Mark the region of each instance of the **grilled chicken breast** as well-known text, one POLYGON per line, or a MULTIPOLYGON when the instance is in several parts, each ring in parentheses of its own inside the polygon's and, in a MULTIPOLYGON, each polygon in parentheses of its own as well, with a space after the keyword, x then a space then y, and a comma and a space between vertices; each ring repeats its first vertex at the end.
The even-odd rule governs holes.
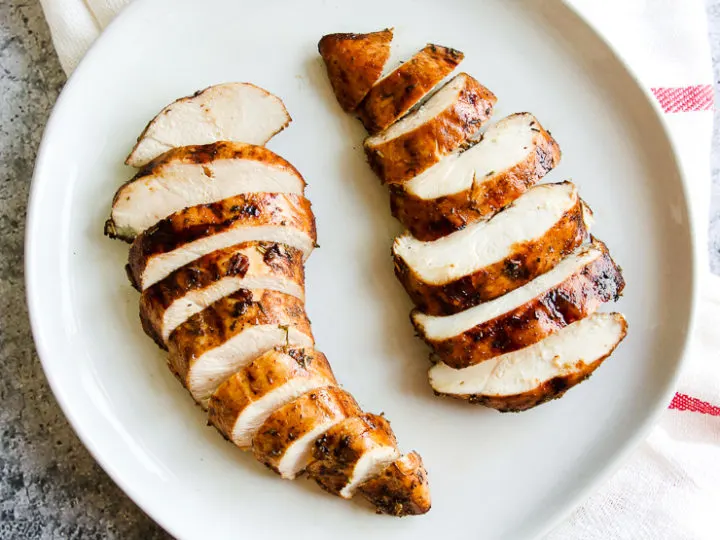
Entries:
POLYGON ((327 69, 329 79, 337 99, 342 108, 348 112, 355 110, 374 84, 381 76, 390 54, 390 47, 393 36, 392 28, 366 34, 344 33, 336 33, 323 36, 318 45, 318 50, 324 61, 327 69))
POLYGON ((292 479, 305 470, 312 460, 315 441, 329 429, 346 418, 361 415, 362 411, 349 393, 335 385, 312 390, 272 412, 254 436, 252 443, 253 451, 257 459, 286 479, 292 479))
POLYGON ((326 491, 348 499, 353 496, 357 488, 368 480, 379 475, 387 466, 400 457, 396 440, 388 421, 381 416, 367 413, 361 416, 351 417, 333 426, 316 441, 313 455, 314 461, 308 466, 308 473, 326 491))
POLYGON ((446 156, 467 142, 490 119, 496 99, 495 95, 466 73, 460 73, 438 91, 421 107, 379 133, 366 139, 364 146, 369 164, 385 184, 404 183, 436 164, 446 156))
POLYGON ((300 250, 285 245, 265 242, 246 242, 210 253, 176 270, 166 277, 143 291, 140 302, 140 316, 144 331, 164 349, 169 336, 175 328, 216 301, 241 289, 269 289, 292 295, 304 302, 304 278, 303 255, 300 250))
POLYGON ((105 232, 108 236, 130 241, 138 234, 170 215, 185 208, 219 201, 239 194, 256 192, 304 194, 305 182, 301 175, 290 163, 264 147, 241 143, 223 141, 206 145, 175 148, 163 154, 142 168, 135 177, 122 186, 115 195, 110 219, 106 223, 105 232))
POLYGON ((451 73, 462 60, 464 56, 460 51, 438 45, 428 44, 425 48, 375 84, 368 93, 356 111, 369 133, 376 133, 385 129, 408 112, 415 105, 437 84, 445 77, 451 73))
POLYGON ((583 246, 558 264, 555 268, 507 294, 493 300, 449 316, 431 316, 415 311, 411 317, 417 332, 433 349, 440 359, 450 367, 460 369, 532 345, 565 327, 593 313, 605 302, 618 299, 624 287, 623 277, 604 244, 596 240, 590 245, 583 246))
POLYGON ((587 235, 586 210, 573 183, 537 185, 519 198, 510 206, 487 221, 476 223, 435 241, 423 242, 406 233, 396 239, 393 246, 396 275, 420 311, 432 315, 452 314, 500 296, 527 283, 537 276, 551 269, 583 242, 587 235))
POLYGON ((518 113, 505 118, 489 128, 478 143, 464 152, 453 154, 401 185, 391 185, 391 212, 417 239, 425 241, 434 240, 489 217, 512 202, 540 180, 559 163, 561 155, 558 144, 531 113, 518 113))
POLYGON ((302 250, 306 259, 314 247, 316 240, 315 222, 309 201, 302 196, 292 194, 250 193, 236 196, 214 203, 191 207, 175 213, 140 234, 133 243, 129 255, 128 274, 135 287, 143 290, 163 279, 179 268, 208 253, 247 241, 260 241, 280 243, 302 250))
POLYGON ((583 381, 611 354, 626 335, 627 323, 620 313, 597 313, 574 323, 532 346, 512 352, 464 369, 456 370, 442 363, 437 364, 429 370, 430 384, 437 394, 463 399, 507 412, 523 411, 553 399, 561 397, 568 389, 583 381))
POLYGON ((378 512, 395 516, 418 515, 428 512, 431 507, 431 500, 427 478, 427 474, 420 456, 414 451, 398 459, 388 466, 377 476, 359 486, 358 491, 375 506, 378 512))
POLYGON ((281 99, 250 83, 227 83, 209 87, 191 96, 182 98, 165 107, 146 127, 126 161, 127 166, 141 167, 172 148, 193 145, 201 145, 222 141, 244 142, 250 144, 263 145, 290 123, 291 119, 281 99))
POLYGON ((206 406, 209 398, 223 382, 265 352, 279 346, 312 347, 314 342, 302 301, 293 296, 270 290, 246 290, 242 289, 214 303, 207 308, 191 317, 175 329, 168 339, 169 366, 183 384, 201 405, 206 406))
POLYGON ((313 349, 299 349, 279 347, 261 355, 221 384, 211 397, 208 405, 209 421, 235 445, 244 449, 250 449, 255 433, 274 411, 309 391, 336 384, 335 378, 325 355, 313 349))

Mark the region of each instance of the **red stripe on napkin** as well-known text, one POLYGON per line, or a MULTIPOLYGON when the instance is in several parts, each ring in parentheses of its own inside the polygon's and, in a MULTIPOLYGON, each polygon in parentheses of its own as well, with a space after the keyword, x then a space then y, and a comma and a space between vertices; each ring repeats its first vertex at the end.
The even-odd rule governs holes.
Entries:
POLYGON ((697 398, 680 393, 676 393, 669 407, 670 409, 674 409, 684 411, 696 412, 706 414, 713 416, 720 416, 720 407, 712 405, 697 398))
POLYGON ((665 112, 670 113, 699 111, 712 110, 714 101, 714 93, 712 85, 698 85, 694 86, 669 88, 667 87, 659 87, 651 89, 665 112))

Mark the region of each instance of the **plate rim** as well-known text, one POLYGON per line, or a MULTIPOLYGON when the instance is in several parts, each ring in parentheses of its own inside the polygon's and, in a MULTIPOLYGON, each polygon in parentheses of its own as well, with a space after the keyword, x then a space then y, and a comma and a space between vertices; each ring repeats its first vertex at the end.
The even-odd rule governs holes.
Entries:
MULTIPOLYGON (((129 482, 116 468, 111 457, 99 450, 92 433, 75 415, 71 397, 53 374, 57 363, 53 359, 53 353, 47 342, 39 296, 34 293, 35 256, 33 246, 37 244, 34 232, 40 222, 37 207, 38 193, 44 183, 46 155, 58 116, 57 112, 73 89, 100 49, 98 45, 110 40, 126 19, 133 16, 134 11, 140 11, 147 0, 135 0, 117 15, 94 42, 66 82, 54 105, 45 126, 36 157, 28 198, 24 246, 24 271, 25 293, 31 329, 36 351, 52 393, 72 429, 96 462, 120 489, 151 519, 174 537, 182 538, 184 533, 176 522, 159 516, 146 490, 141 489, 140 484, 129 482)), ((679 148, 670 131, 668 120, 648 87, 643 84, 636 72, 602 31, 570 0, 561 0, 557 2, 599 39, 651 106, 655 119, 662 128, 662 135, 672 151, 672 160, 680 182, 687 219, 687 226, 692 256, 690 262, 690 292, 687 328, 680 350, 679 357, 654 409, 649 411, 633 435, 621 443, 620 448, 610 460, 599 468, 578 492, 556 511, 536 537, 540 538, 555 528, 564 520, 626 462, 630 455, 647 436, 671 401, 681 373, 688 359, 692 333, 696 327, 700 273, 696 212, 690 192, 690 183, 679 156, 679 148)))

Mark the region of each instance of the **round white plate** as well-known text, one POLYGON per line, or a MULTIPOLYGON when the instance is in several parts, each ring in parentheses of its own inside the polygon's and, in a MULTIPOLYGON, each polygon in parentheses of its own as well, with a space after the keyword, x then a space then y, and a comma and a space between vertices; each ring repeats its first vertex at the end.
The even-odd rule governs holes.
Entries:
POLYGON ((670 143, 654 106, 605 43, 561 2, 485 0, 243 1, 144 0, 133 3, 102 36, 65 88, 46 130, 34 177, 27 240, 28 298, 37 347, 56 396, 80 437, 116 482, 162 526, 181 538, 414 538, 530 538, 548 529, 589 491, 647 429, 655 414, 667 404, 683 352, 694 299, 694 258, 684 186, 670 143), (222 439, 167 370, 161 352, 142 333, 137 314, 137 297, 123 273, 128 248, 101 235, 114 190, 134 172, 121 163, 145 123, 167 102, 222 81, 251 81, 283 97, 295 122, 268 145, 296 165, 311 185, 309 196, 316 210, 320 245, 308 263, 308 308, 319 347, 329 355, 338 377, 367 410, 387 413, 404 450, 419 449, 430 472, 434 507, 427 516, 400 520, 372 514, 366 508, 328 496, 308 481, 284 482, 222 439), (388 249, 399 227, 390 216, 386 192, 363 161, 361 125, 337 106, 315 47, 322 34, 338 31, 363 31, 396 26, 395 62, 431 41, 456 47, 467 53, 462 67, 500 96, 496 116, 531 110, 555 135, 563 150, 563 162, 547 180, 573 179, 596 214, 595 234, 608 243, 629 284, 618 307, 630 321, 630 337, 589 381, 570 391, 565 398, 523 414, 509 415, 434 397, 426 381, 427 349, 414 337, 408 318, 410 303, 394 277, 388 249))

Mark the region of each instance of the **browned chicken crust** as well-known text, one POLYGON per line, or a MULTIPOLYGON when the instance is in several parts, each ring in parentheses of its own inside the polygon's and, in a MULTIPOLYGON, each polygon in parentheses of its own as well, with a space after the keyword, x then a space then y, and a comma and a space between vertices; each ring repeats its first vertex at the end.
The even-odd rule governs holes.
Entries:
POLYGON ((325 355, 313 349, 305 348, 288 348, 282 347, 264 354, 223 382, 211 397, 208 406, 209 421, 227 438, 231 439, 234 426, 239 415, 247 406, 293 379, 303 378, 307 379, 316 378, 324 380, 327 385, 336 384, 335 377, 325 355))
POLYGON ((170 336, 168 344, 169 353, 168 364, 173 372, 183 384, 187 387, 187 377, 194 361, 208 351, 216 348, 247 329, 259 325, 277 325, 284 328, 294 327, 300 332, 312 338, 310 323, 305 313, 303 301, 289 295, 269 290, 261 290, 251 291, 242 289, 220 300, 198 313, 176 328, 170 336))
POLYGON ((162 335, 162 325, 165 312, 173 303, 186 296, 191 291, 199 291, 226 277, 244 277, 249 269, 250 259, 242 251, 255 248, 262 257, 265 275, 281 276, 304 287, 304 276, 303 255, 300 250, 285 245, 268 242, 245 242, 228 248, 212 252, 173 272, 167 277, 143 291, 140 301, 140 318, 144 332, 161 347, 166 348, 162 335))
POLYGON ((324 61, 327 69, 329 79, 337 99, 342 108, 348 112, 355 110, 374 84, 381 76, 385 65, 390 55, 390 47, 393 36, 393 29, 386 29, 380 31, 362 34, 348 33, 336 33, 323 36, 318 45, 318 50, 324 61))
POLYGON ((575 371, 567 375, 546 381, 530 391, 510 396, 458 395, 445 394, 434 392, 439 396, 445 396, 463 400, 495 409, 501 412, 522 412, 552 400, 561 398, 569 389, 589 378, 596 369, 610 356, 627 335, 627 323, 624 317, 619 313, 613 313, 614 317, 621 322, 623 328, 622 335, 608 353, 592 362, 583 364, 575 371))
POLYGON ((488 218, 498 211, 510 204, 538 182, 560 162, 561 154, 559 146, 553 137, 537 122, 539 144, 536 148, 536 152, 515 167, 494 176, 491 180, 476 179, 470 189, 457 193, 433 199, 423 199, 405 191, 401 185, 390 185, 391 213, 419 240, 432 241, 461 229, 472 223, 488 218))
POLYGON ((361 415, 362 411, 351 394, 336 386, 329 386, 324 388, 313 390, 278 409, 269 416, 253 439, 253 451, 257 459, 272 470, 279 473, 278 466, 287 449, 297 440, 311 432, 318 426, 330 421, 339 421, 349 417, 361 415))
POLYGON ((454 49, 429 43, 425 48, 373 86, 356 111, 368 131, 373 134, 381 131, 403 116, 427 94, 433 87, 454 70, 464 57, 463 53, 454 49))
POLYGON ((372 138, 366 140, 364 146, 368 161, 371 167, 384 183, 399 184, 411 179, 437 163, 444 157, 464 144, 489 120, 497 99, 494 94, 469 75, 464 73, 457 76, 465 78, 466 82, 456 101, 438 115, 414 129, 384 143, 374 144, 372 138))
POLYGON ((456 313, 485 301, 491 300, 524 285, 536 277, 552 269, 566 256, 573 252, 587 238, 588 232, 584 217, 584 204, 579 198, 577 203, 543 236, 532 241, 516 245, 512 254, 503 260, 449 283, 437 285, 425 283, 407 265, 401 257, 394 257, 396 275, 419 310, 430 315, 447 315, 456 313))
POLYGON ((315 460, 308 468, 308 473, 324 490, 339 496, 341 491, 348 483, 352 479, 355 466, 360 458, 368 451, 379 446, 386 446, 397 447, 397 441, 388 421, 382 416, 367 413, 361 416, 356 416, 343 421, 335 425, 318 439, 315 444, 313 456, 315 460))
POLYGON ((394 516, 419 515, 429 512, 431 505, 431 499, 426 471, 421 456, 414 451, 392 463, 378 476, 367 481, 358 488, 358 492, 371 502, 376 508, 377 512, 394 516))
POLYGON ((481 324, 457 336, 444 340, 430 340, 423 335, 422 328, 412 319, 418 333, 445 364, 456 369, 464 368, 481 362, 534 344, 563 328, 590 315, 602 304, 619 298, 625 285, 621 270, 612 259, 606 245, 595 239, 594 244, 603 254, 554 287, 519 307, 481 324))
POLYGON ((226 231, 238 226, 253 226, 276 225, 292 227, 309 232, 309 236, 315 241, 316 235, 315 221, 309 200, 300 195, 275 193, 248 193, 229 198, 215 203, 194 206, 175 213, 138 235, 132 245, 129 253, 128 274, 134 286, 139 289, 143 272, 150 259, 154 256, 172 251, 199 239, 226 231))

